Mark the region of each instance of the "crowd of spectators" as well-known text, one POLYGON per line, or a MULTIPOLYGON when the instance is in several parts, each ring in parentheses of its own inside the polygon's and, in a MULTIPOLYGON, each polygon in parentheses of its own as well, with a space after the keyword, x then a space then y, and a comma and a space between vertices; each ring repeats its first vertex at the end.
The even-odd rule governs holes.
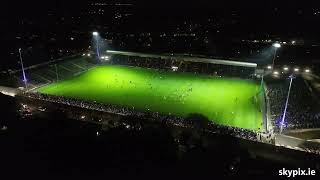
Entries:
MULTIPOLYGON (((286 112, 284 127, 287 129, 312 128, 316 128, 320 126, 320 117, 319 104, 313 96, 307 87, 302 77, 297 77, 292 80, 292 85, 288 102, 287 113, 286 112)), ((267 91, 266 91, 270 106, 270 110, 273 126, 279 131, 280 122, 282 118, 288 93, 289 84, 289 80, 284 80, 282 81, 271 81, 267 83, 268 85, 267 91)))
POLYGON ((242 67, 226 65, 216 64, 197 62, 190 62, 177 59, 173 58, 172 59, 150 58, 136 57, 124 56, 119 56, 113 55, 111 62, 112 64, 123 65, 133 66, 147 68, 166 70, 171 71, 184 72, 209 75, 223 77, 251 78, 254 73, 254 68, 246 67, 242 67))
POLYGON ((245 129, 227 126, 218 125, 211 122, 207 120, 201 122, 197 119, 188 119, 181 117, 176 116, 169 114, 164 114, 157 112, 144 111, 138 110, 133 107, 124 107, 115 105, 98 103, 98 102, 85 101, 77 99, 63 97, 61 96, 56 96, 39 93, 33 92, 26 92, 24 95, 30 98, 32 98, 66 105, 84 108, 92 110, 100 111, 109 113, 116 114, 123 116, 133 116, 139 118, 146 118, 150 120, 165 122, 165 123, 181 127, 188 128, 193 128, 210 133, 217 133, 222 134, 229 135, 255 141, 257 140, 257 132, 245 129))

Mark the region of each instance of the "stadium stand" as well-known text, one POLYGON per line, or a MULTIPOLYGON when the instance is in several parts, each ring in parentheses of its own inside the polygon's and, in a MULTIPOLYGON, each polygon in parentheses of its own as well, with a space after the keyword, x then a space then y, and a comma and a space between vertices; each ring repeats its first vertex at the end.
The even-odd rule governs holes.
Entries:
POLYGON ((255 68, 249 67, 229 66, 231 65, 214 64, 202 62, 196 62, 180 61, 173 59, 162 59, 158 58, 140 57, 129 56, 117 55, 113 55, 111 62, 113 64, 135 66, 146 68, 159 69, 171 71, 173 70, 173 67, 177 67, 177 72, 187 72, 191 73, 211 75, 215 76, 228 77, 233 77, 249 79, 253 78, 255 68))
POLYGON ((25 92, 24 95, 30 98, 42 100, 50 102, 78 107, 99 111, 126 116, 132 116, 140 118, 147 118, 156 121, 160 121, 182 127, 189 128, 196 128, 197 130, 204 131, 211 133, 216 133, 230 135, 250 140, 254 141, 258 141, 257 136, 257 132, 251 130, 240 128, 235 128, 235 127, 219 125, 205 120, 200 119, 196 117, 189 119, 184 118, 171 115, 160 114, 159 112, 150 112, 140 111, 132 107, 123 107, 115 105, 109 104, 105 104, 77 99, 71 98, 67 98, 60 96, 56 96, 38 93, 32 92, 25 92))
MULTIPOLYGON (((286 124, 286 129, 311 128, 320 127, 320 117, 319 104, 307 87, 304 83, 304 81, 301 76, 297 76, 293 81, 285 120, 286 124)), ((268 86, 267 95, 270 101, 270 109, 272 120, 274 126, 276 131, 279 130, 279 122, 282 116, 284 109, 286 98, 288 92, 289 80, 274 80, 269 79, 267 82, 268 86)))
POLYGON ((95 66, 93 63, 89 62, 87 58, 83 57, 74 57, 72 58, 65 58, 65 59, 54 64, 50 64, 36 68, 37 69, 31 69, 27 71, 28 77, 28 84, 33 87, 35 87, 52 82, 59 80, 62 80, 71 77, 92 67, 95 66))

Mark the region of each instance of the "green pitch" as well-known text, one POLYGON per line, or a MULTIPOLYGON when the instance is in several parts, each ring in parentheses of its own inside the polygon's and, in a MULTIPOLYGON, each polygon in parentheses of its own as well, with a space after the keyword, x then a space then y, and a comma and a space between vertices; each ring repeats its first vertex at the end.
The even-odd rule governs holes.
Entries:
POLYGON ((208 118, 209 120, 219 124, 255 130, 262 130, 262 113, 260 112, 261 106, 259 94, 260 85, 251 81, 205 76, 198 76, 186 73, 181 73, 165 72, 134 67, 118 66, 108 65, 110 66, 99 66, 73 78, 54 83, 38 89, 38 92, 46 94, 69 97, 80 99, 124 106, 146 111, 158 112, 186 117, 191 114, 200 114, 208 118))

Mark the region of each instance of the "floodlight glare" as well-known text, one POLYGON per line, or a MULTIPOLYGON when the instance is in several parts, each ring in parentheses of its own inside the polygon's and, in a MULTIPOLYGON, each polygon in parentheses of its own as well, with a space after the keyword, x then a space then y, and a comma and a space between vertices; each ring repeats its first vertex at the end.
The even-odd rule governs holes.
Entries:
POLYGON ((278 48, 282 47, 281 46, 281 44, 279 43, 275 43, 274 42, 273 47, 278 48))
POLYGON ((92 35, 94 36, 98 36, 98 32, 93 32, 92 35))

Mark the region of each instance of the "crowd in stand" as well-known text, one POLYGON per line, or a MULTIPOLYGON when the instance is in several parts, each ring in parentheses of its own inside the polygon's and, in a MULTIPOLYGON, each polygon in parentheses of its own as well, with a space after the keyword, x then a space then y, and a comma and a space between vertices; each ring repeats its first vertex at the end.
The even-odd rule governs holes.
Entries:
MULTIPOLYGON (((286 116, 285 117, 285 123, 284 125, 286 129, 313 128, 316 128, 320 126, 320 112, 318 103, 306 86, 304 80, 300 77, 293 79, 293 80, 289 98, 286 116)), ((284 112, 285 105, 288 92, 289 80, 288 81, 276 82, 272 82, 268 83, 267 95, 269 100, 271 116, 274 127, 279 128, 279 124, 284 112)))
POLYGON ((238 67, 226 65, 216 64, 197 62, 189 62, 181 60, 175 59, 171 59, 149 58, 136 57, 122 56, 113 56, 111 63, 113 64, 124 65, 135 66, 139 67, 156 69, 167 70, 172 71, 174 66, 178 68, 174 71, 182 72, 186 72, 199 74, 203 74, 224 77, 251 78, 254 73, 254 68, 246 67, 238 67))
POLYGON ((100 103, 80 100, 71 98, 67 98, 60 96, 56 96, 44 94, 33 92, 26 92, 25 96, 46 101, 78 107, 110 113, 115 114, 127 116, 134 116, 140 118, 147 118, 151 120, 164 122, 170 124, 178 126, 187 128, 191 128, 200 127, 201 131, 204 131, 214 133, 225 134, 251 140, 257 140, 257 136, 256 132, 249 130, 245 129, 219 125, 208 122, 204 122, 206 125, 201 124, 201 126, 194 124, 198 122, 196 121, 187 120, 184 118, 175 116, 170 114, 168 115, 157 112, 146 112, 137 110, 133 107, 129 108, 130 107, 124 107, 113 105, 108 105, 100 103))

